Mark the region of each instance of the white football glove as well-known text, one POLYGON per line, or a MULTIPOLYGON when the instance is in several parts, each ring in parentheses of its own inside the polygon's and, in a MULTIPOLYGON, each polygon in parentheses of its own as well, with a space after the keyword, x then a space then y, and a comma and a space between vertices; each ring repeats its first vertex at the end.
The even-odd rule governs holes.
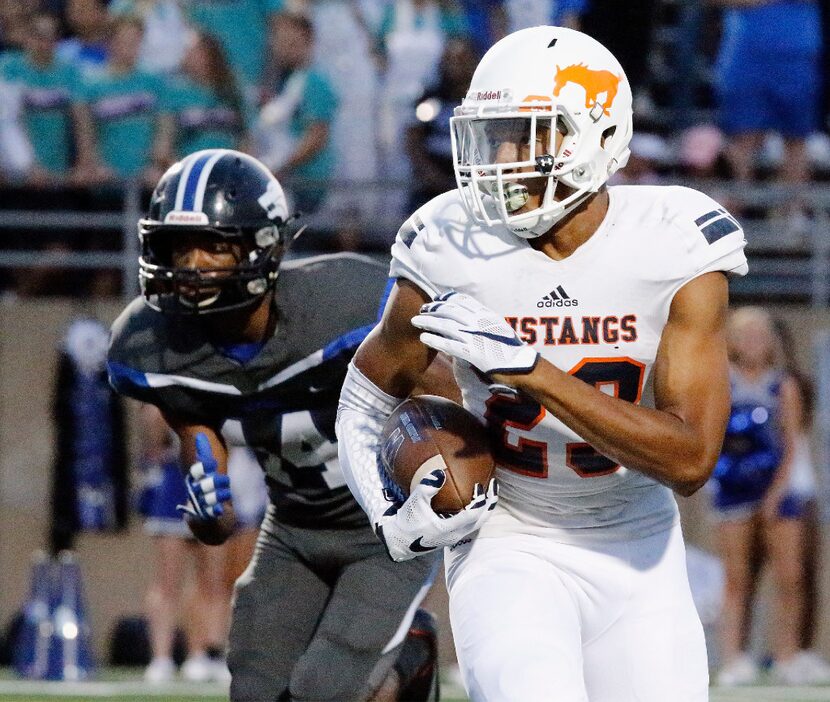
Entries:
POLYGON ((460 512, 447 516, 436 515, 431 506, 431 499, 439 491, 446 481, 446 473, 438 468, 425 476, 405 501, 390 508, 375 526, 376 533, 384 544, 392 560, 400 562, 454 544, 468 534, 479 529, 498 502, 498 490, 496 478, 492 479, 486 490, 480 484, 476 484, 473 500, 460 512))
POLYGON ((420 313, 412 318, 412 324, 423 331, 419 338, 425 345, 468 363, 483 373, 525 373, 535 368, 539 355, 534 349, 523 342, 504 318, 466 294, 450 291, 421 307, 420 313))
POLYGON ((209 520, 217 518, 225 512, 222 503, 231 500, 230 480, 228 476, 217 472, 218 464, 214 456, 207 436, 203 433, 198 433, 195 442, 198 461, 191 466, 185 478, 188 495, 188 503, 184 505, 177 505, 177 510, 200 520, 209 520))

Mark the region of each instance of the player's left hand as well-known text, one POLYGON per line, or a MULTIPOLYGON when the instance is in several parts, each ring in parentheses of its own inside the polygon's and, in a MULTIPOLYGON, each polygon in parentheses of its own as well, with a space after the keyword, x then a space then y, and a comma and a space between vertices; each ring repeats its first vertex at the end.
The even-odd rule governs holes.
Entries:
POLYGON ((405 501, 394 505, 385 513, 374 527, 377 535, 384 544, 391 559, 397 562, 408 560, 443 547, 450 546, 481 527, 498 503, 498 482, 493 477, 487 487, 476 484, 473 497, 463 510, 453 515, 439 515, 432 509, 431 500, 443 486, 447 478, 445 470, 437 469, 424 476, 405 501))
POLYGON ((188 495, 188 503, 184 505, 178 505, 177 510, 200 520, 209 520, 216 519, 224 513, 223 503, 231 500, 230 480, 228 476, 218 472, 218 462, 214 456, 207 436, 203 433, 198 433, 195 442, 198 461, 191 466, 185 478, 188 495))
POLYGON ((425 331, 420 336, 420 340, 427 346, 469 363, 484 374, 503 373, 512 374, 529 372, 535 367, 539 353, 522 341, 504 318, 466 294, 450 291, 421 307, 420 313, 412 319, 412 325, 425 331))

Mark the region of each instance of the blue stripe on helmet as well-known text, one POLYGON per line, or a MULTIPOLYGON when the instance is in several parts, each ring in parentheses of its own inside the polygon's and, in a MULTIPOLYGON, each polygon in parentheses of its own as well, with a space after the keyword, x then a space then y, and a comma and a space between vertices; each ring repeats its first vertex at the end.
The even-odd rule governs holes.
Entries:
POLYGON ((199 157, 192 167, 189 173, 185 188, 182 206, 182 210, 187 211, 194 211, 195 198, 199 177, 206 163, 214 153, 210 152, 199 157))

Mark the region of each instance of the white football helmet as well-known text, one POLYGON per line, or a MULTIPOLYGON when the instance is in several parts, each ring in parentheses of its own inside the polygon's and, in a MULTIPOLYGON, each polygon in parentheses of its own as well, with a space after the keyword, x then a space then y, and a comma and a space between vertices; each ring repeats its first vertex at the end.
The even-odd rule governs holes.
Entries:
POLYGON ((492 46, 478 64, 467 95, 450 120, 455 176, 467 210, 475 220, 485 224, 502 222, 523 239, 541 235, 600 188, 615 171, 627 164, 632 133, 632 92, 621 65, 607 49, 588 35, 562 27, 538 26, 511 33, 492 46), (529 180, 546 179, 541 206, 525 212, 518 212, 529 200, 529 180), (559 181, 573 191, 557 200, 554 196, 559 181), (557 129, 564 137, 557 154, 555 144, 557 129), (532 172, 517 172, 530 167, 532 172))

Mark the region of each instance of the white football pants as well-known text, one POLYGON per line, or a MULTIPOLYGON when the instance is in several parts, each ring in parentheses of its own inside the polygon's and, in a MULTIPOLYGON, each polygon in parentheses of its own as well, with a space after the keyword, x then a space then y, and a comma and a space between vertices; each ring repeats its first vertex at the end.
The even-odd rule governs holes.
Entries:
POLYGON ((536 535, 513 533, 478 539, 445 552, 452 629, 459 663, 467 691, 473 702, 703 702, 708 700, 708 666, 703 630, 692 600, 686 572, 685 549, 679 524, 668 531, 639 539, 589 546, 564 544, 536 535))

